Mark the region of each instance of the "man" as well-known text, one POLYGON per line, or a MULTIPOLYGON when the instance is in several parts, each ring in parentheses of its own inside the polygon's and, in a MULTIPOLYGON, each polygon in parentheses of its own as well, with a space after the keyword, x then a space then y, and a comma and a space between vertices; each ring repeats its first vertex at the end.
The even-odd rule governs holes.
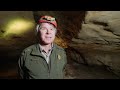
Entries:
POLYGON ((19 73, 22 79, 63 79, 64 77, 64 70, 67 63, 66 54, 64 50, 64 49, 57 45, 58 44, 53 43, 55 38, 55 36, 57 32, 57 23, 54 17, 50 16, 42 16, 39 21, 39 23, 36 28, 37 36, 39 40, 39 43, 33 45, 28 47, 29 48, 24 49, 18 61, 19 69, 19 73))

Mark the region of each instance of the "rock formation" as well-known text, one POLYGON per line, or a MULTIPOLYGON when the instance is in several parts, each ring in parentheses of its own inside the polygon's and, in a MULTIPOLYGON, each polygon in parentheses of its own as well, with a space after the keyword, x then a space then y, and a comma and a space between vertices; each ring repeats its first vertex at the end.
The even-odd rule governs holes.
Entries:
MULTIPOLYGON (((118 11, 88 11, 86 14, 85 19, 82 23, 82 26, 80 30, 79 28, 79 32, 77 36, 78 37, 72 38, 72 42, 69 45, 71 49, 72 47, 72 51, 74 50, 74 54, 73 52, 70 56, 75 55, 76 52, 76 58, 73 59, 77 61, 77 62, 82 63, 89 65, 102 65, 106 67, 109 70, 113 72, 118 75, 120 75, 120 12, 118 11)), ((70 52, 69 49, 68 51, 70 52)), ((72 56, 71 58, 73 58, 72 56)))

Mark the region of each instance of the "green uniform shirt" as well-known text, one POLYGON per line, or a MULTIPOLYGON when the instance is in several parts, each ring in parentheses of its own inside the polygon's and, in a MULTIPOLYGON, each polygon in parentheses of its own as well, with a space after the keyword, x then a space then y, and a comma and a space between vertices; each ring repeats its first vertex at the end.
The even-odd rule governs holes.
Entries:
POLYGON ((53 45, 53 49, 50 56, 50 60, 49 65, 46 61, 45 58, 41 53, 39 49, 39 44, 34 44, 36 45, 33 45, 29 47, 24 50, 23 51, 18 61, 19 69, 20 76, 24 79, 63 79, 64 75, 64 72, 65 66, 67 63, 66 53, 65 53, 64 49, 55 44, 53 45))

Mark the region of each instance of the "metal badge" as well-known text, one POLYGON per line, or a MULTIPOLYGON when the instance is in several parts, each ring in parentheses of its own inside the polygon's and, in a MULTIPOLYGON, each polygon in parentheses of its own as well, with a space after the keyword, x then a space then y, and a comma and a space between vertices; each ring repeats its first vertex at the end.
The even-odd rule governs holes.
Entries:
POLYGON ((61 57, 58 53, 58 58, 60 61, 61 57))

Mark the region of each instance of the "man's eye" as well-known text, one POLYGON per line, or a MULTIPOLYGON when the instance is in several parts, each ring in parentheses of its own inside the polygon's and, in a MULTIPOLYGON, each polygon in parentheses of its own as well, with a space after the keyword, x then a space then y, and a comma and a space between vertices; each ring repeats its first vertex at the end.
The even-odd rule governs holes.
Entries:
POLYGON ((40 30, 46 30, 46 28, 40 28, 40 30))

